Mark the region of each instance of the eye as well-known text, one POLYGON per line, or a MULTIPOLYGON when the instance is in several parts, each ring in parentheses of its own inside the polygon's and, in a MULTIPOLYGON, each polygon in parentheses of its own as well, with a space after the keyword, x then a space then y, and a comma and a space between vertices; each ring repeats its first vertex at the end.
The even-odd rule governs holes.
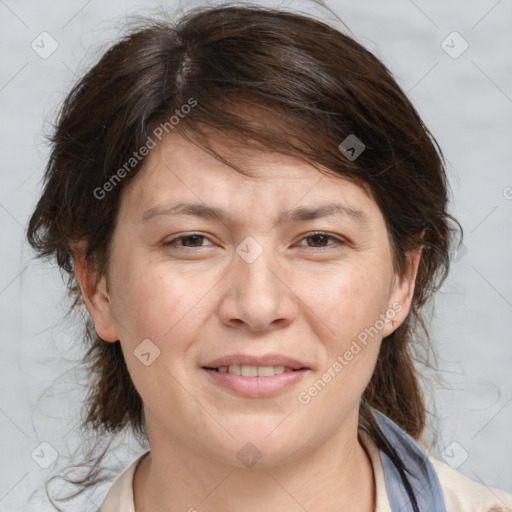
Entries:
MULTIPOLYGON (((343 245, 344 241, 338 237, 324 232, 313 232, 302 238, 299 245, 303 245, 302 241, 310 241, 308 247, 321 250, 338 245, 343 245), (333 241, 333 243, 328 243, 329 241, 333 241)), ((195 233, 190 233, 172 238, 163 244, 164 247, 170 247, 178 249, 195 248, 206 247, 203 243, 205 241, 209 241, 207 237, 203 235, 195 233)), ((208 243, 206 246, 214 244, 208 243)))
POLYGON ((315 232, 307 235, 308 236, 303 237, 301 241, 312 240, 313 245, 309 247, 321 249, 323 248, 341 244, 341 245, 345 244, 343 240, 328 233, 320 232, 315 232), (328 240, 333 240, 338 243, 326 244, 328 240))
POLYGON ((191 233, 193 234, 181 235, 173 238, 165 242, 163 245, 168 247, 185 248, 185 247, 194 248, 203 247, 201 242, 208 239, 204 236, 199 234, 191 233))

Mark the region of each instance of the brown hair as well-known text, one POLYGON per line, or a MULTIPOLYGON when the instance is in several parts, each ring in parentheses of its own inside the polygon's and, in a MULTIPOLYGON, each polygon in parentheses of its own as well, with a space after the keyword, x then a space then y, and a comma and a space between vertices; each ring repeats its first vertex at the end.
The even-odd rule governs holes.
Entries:
MULTIPOLYGON (((352 180, 367 189, 381 209, 387 225, 395 270, 400 276, 407 272, 407 252, 419 246, 423 247, 411 310, 405 322, 384 341, 374 373, 364 394, 360 422, 378 438, 370 407, 379 409, 414 437, 419 437, 425 425, 425 407, 417 377, 412 346, 430 343, 421 310, 448 273, 453 218, 447 213, 447 185, 441 150, 384 64, 352 38, 323 23, 298 14, 250 6, 225 6, 195 10, 175 21, 147 21, 111 47, 75 86, 63 103, 52 139, 52 149, 45 175, 44 189, 28 225, 28 240, 40 256, 53 257, 66 273, 74 307, 82 303, 72 264, 72 244, 82 240, 86 245, 86 256, 101 276, 108 271, 109 247, 123 186, 137 173, 144 159, 127 169, 126 163, 163 125, 225 160, 211 145, 211 132, 228 137, 232 143, 296 156, 329 173, 352 180), (352 133, 366 146, 357 159, 350 159, 337 148, 352 133), (176 124, 169 121, 184 105, 194 105, 176 124), (101 192, 106 182, 111 182, 108 193, 101 192)), ((119 432, 127 426, 145 436, 143 404, 126 368, 119 342, 104 343, 89 325, 85 333, 90 345, 84 361, 92 376, 84 423, 102 434, 119 432)))

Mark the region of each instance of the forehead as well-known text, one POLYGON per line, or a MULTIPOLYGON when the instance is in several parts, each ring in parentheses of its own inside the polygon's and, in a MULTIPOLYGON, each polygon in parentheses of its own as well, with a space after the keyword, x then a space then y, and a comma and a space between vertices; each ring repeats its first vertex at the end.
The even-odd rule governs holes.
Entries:
MULTIPOLYGON (((304 207, 322 203, 332 210, 343 209, 360 220, 366 220, 375 214, 376 204, 365 189, 351 181, 330 171, 323 172, 306 162, 291 156, 269 151, 258 151, 240 147, 216 146, 215 150, 232 165, 227 165, 204 149, 176 135, 166 138, 150 152, 138 174, 128 183, 123 191, 121 209, 137 210, 138 215, 147 218, 152 216, 165 206, 172 204, 186 209, 187 204, 204 205, 202 209, 206 216, 210 209, 210 216, 221 216, 220 208, 228 208, 238 214, 264 214, 272 210, 302 206, 303 212, 296 212, 295 219, 311 217, 304 207)), ((223 221, 229 221, 227 212, 223 221)))

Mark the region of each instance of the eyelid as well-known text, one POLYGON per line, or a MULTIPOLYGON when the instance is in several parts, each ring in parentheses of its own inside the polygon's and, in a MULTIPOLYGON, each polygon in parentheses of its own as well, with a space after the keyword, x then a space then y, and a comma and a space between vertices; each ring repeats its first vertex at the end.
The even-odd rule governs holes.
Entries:
MULTIPOLYGON (((306 246, 300 246, 316 250, 327 250, 332 247, 340 244, 343 245, 348 242, 343 237, 324 231, 311 231, 301 235, 298 243, 316 235, 322 235, 329 239, 335 240, 336 243, 326 245, 322 247, 306 246)), ((181 233, 164 242, 162 246, 168 246, 172 245, 177 241, 193 236, 198 236, 211 242, 208 236, 199 232, 184 232, 186 233, 181 233)), ((189 247, 176 245, 180 250, 199 249, 213 245, 215 244, 211 243, 207 246, 189 247)))
POLYGON ((308 248, 319 250, 328 249, 339 244, 343 245, 347 243, 346 239, 338 235, 329 232, 321 231, 312 231, 301 235, 300 242, 308 238, 312 237, 316 235, 320 235, 324 236, 329 239, 335 240, 337 242, 334 244, 329 244, 323 247, 310 247, 308 248))
MULTIPOLYGON (((197 236, 207 240, 211 242, 211 241, 208 236, 203 234, 199 232, 184 232, 186 233, 181 233, 176 235, 171 238, 164 241, 162 245, 165 246, 171 245, 173 243, 181 239, 184 239, 193 236, 197 236)), ((179 247, 182 249, 188 249, 185 247, 179 247)), ((200 246, 196 248, 199 248, 203 246, 200 246)), ((195 249, 193 248, 188 248, 191 249, 195 249)), ((214 244, 209 244, 212 245, 214 244)))

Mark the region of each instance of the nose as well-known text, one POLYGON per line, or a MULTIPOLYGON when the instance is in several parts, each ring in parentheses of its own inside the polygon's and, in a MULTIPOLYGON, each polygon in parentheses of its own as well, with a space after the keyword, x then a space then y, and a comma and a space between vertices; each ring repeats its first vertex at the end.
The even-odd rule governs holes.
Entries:
POLYGON ((251 331, 265 331, 284 327, 292 323, 297 313, 298 298, 290 287, 290 272, 285 269, 272 254, 271 248, 265 248, 254 261, 246 260, 238 254, 235 255, 232 269, 227 275, 226 292, 222 299, 219 311, 220 318, 223 323, 231 327, 244 327, 251 331))

